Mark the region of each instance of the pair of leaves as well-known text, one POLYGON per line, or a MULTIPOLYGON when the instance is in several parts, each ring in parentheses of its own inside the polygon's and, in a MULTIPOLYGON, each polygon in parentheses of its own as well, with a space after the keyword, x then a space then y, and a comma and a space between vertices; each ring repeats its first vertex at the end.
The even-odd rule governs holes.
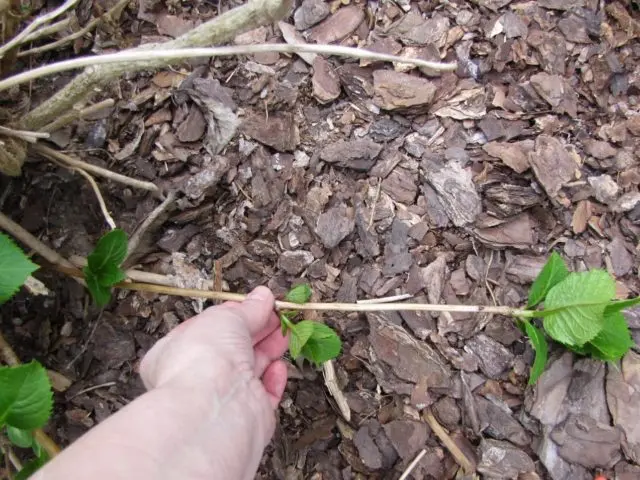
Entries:
MULTIPOLYGON (((578 353, 588 355, 604 360, 614 361, 620 359, 633 344, 626 321, 621 311, 640 302, 640 298, 621 301, 611 301, 615 294, 615 281, 606 271, 597 270, 575 273, 570 273, 560 255, 554 252, 532 285, 529 295, 528 307, 533 308, 544 300, 544 310, 535 312, 536 316, 542 317, 544 330, 552 338, 578 353)), ((524 321, 524 328, 536 352, 536 357, 532 369, 529 384, 534 383, 544 369, 547 358, 548 347, 543 333, 528 321, 524 321)))
POLYGON ((120 267, 127 255, 128 241, 126 233, 120 229, 114 229, 103 236, 98 242, 95 248, 87 258, 87 265, 83 270, 87 286, 96 304, 100 307, 106 306, 110 299, 112 286, 125 280, 126 276, 124 272, 120 267))
POLYGON ((8 366, 0 367, 0 427, 7 426, 29 431, 44 426, 47 422, 50 416, 53 404, 51 385, 45 368, 35 360, 30 363, 16 366, 8 366))
MULTIPOLYGON (((290 316, 294 316, 297 312, 289 312, 280 314, 283 334, 290 330, 289 351, 293 359, 302 356, 317 365, 321 364, 338 356, 341 350, 341 340, 335 331, 326 325, 318 322, 303 320, 295 324, 290 320, 290 316)), ((292 303, 301 304, 306 303, 311 297, 311 289, 306 283, 295 287, 285 295, 285 300, 292 303)))
POLYGON ((0 234, 0 305, 13 296, 31 274, 39 268, 25 254, 7 235, 0 234))

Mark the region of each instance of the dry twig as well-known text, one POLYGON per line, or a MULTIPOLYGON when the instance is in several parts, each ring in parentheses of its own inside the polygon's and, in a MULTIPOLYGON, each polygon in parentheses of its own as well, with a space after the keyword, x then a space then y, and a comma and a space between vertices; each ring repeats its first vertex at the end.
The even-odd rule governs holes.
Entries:
POLYGON ((114 99, 109 98, 82 109, 78 109, 74 108, 49 124, 39 129, 39 132, 53 132, 66 126, 76 120, 81 119, 100 111, 101 110, 112 107, 115 103, 114 99))
POLYGON ((131 0, 120 0, 118 3, 102 15, 88 22, 86 26, 79 30, 63 38, 51 43, 38 47, 33 48, 29 50, 19 52, 17 57, 20 57, 39 54, 47 51, 54 50, 85 35, 97 26, 101 22, 106 19, 114 16, 118 16, 130 1, 131 0))
POLYGON ((350 408, 342 390, 339 387, 333 361, 331 360, 323 363, 323 372, 325 383, 328 390, 336 402, 340 412, 347 422, 350 422, 351 418, 351 413, 350 408))
POLYGON ((456 461, 462 468, 466 474, 472 473, 476 468, 445 430, 435 418, 429 408, 423 413, 423 417, 427 422, 432 430, 452 455, 456 461))
POLYGON ((4 45, 0 47, 0 58, 2 58, 5 54, 25 41, 25 39, 39 27, 47 23, 61 15, 74 6, 80 0, 68 0, 61 5, 61 6, 54 10, 36 18, 22 31, 11 40, 4 45))
POLYGON ((71 59, 39 67, 8 78, 0 82, 0 91, 46 76, 70 70, 88 67, 98 70, 99 66, 111 65, 115 67, 124 64, 128 65, 130 71, 138 71, 157 67, 158 61, 169 64, 173 60, 182 60, 189 58, 244 55, 269 52, 290 53, 307 52, 319 54, 410 64, 439 71, 454 71, 457 67, 457 63, 444 63, 428 61, 415 58, 411 59, 393 55, 383 54, 357 48, 332 45, 290 44, 260 44, 256 45, 201 48, 163 49, 159 48, 143 51, 138 49, 132 50, 125 50, 117 53, 71 59))
POLYGON ((104 217, 106 222, 112 230, 116 228, 115 222, 109 212, 103 197, 97 184, 91 175, 82 169, 78 168, 71 168, 71 170, 76 172, 83 176, 89 183, 94 193, 97 198, 101 212, 104 217))
POLYGON ((51 35, 61 31, 69 27, 72 21, 75 17, 71 15, 59 21, 47 26, 41 28, 32 33, 25 37, 21 43, 29 43, 37 40, 43 37, 51 35))
POLYGON ((148 230, 157 220, 173 203, 175 199, 175 192, 169 192, 165 200, 150 213, 135 231, 128 242, 128 251, 124 263, 128 260, 137 249, 144 235, 148 230))
POLYGON ((50 134, 43 132, 34 132, 22 130, 17 130, 2 126, 0 126, 0 133, 6 136, 8 136, 21 139, 29 143, 36 143, 38 139, 44 139, 49 138, 50 134))
POLYGON ((139 180, 120 174, 111 171, 88 163, 74 158, 68 155, 42 144, 37 144, 32 147, 35 152, 39 153, 48 158, 57 160, 64 163, 67 166, 81 169, 90 173, 107 178, 110 180, 124 184, 129 186, 154 192, 158 192, 159 188, 154 184, 150 182, 139 180))
POLYGON ((418 464, 426 454, 427 453, 425 449, 422 449, 416 456, 413 461, 409 464, 398 480, 406 480, 418 464))

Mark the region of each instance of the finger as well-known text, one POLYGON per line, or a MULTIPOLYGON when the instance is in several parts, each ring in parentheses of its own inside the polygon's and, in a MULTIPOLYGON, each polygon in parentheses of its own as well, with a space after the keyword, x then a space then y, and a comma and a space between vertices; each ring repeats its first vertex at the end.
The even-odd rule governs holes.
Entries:
POLYGON ((271 403, 274 409, 276 409, 281 400, 287 383, 287 368, 285 362, 281 360, 277 360, 269 365, 263 374, 262 381, 271 403))
POLYGON ((278 328, 254 347, 254 356, 255 360, 254 373, 256 377, 261 377, 268 366, 270 364, 281 357, 287 349, 289 340, 287 336, 282 336, 281 330, 278 328))
POLYGON ((240 316, 252 337, 256 335, 266 328, 274 309, 275 301, 273 294, 267 287, 261 286, 253 290, 240 305, 231 307, 231 310, 240 316))
POLYGON ((278 315, 272 311, 265 327, 259 332, 252 337, 252 344, 255 346, 269 336, 276 330, 281 330, 280 321, 278 315))

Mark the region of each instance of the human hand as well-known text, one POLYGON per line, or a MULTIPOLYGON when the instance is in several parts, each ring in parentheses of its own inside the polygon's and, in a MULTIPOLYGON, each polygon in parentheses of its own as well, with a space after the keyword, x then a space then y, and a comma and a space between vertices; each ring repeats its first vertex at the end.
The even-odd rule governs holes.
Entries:
POLYGON ((274 311, 274 297, 267 288, 258 287, 241 303, 230 302, 209 309, 182 324, 157 343, 143 359, 140 374, 149 391, 89 431, 33 476, 33 480, 69 480, 89 478, 99 480, 123 480, 135 477, 139 480, 195 480, 217 478, 232 480, 254 479, 263 451, 275 430, 275 411, 285 388, 287 377, 286 365, 280 358, 289 343, 281 333, 279 320, 274 311))
MULTIPOLYGON (((220 425, 215 435, 224 436, 225 448, 231 455, 223 461, 230 469, 223 478, 252 478, 256 471, 264 448, 272 437, 275 426, 274 411, 280 401, 286 385, 287 377, 286 365, 280 358, 287 349, 288 339, 282 336, 279 319, 274 310, 274 296, 266 287, 258 287, 241 303, 229 302, 208 309, 183 323, 158 342, 143 359, 139 372, 147 389, 176 389, 186 397, 198 396, 204 388, 208 393, 203 397, 204 418, 218 410, 228 425, 220 425), (233 473, 243 471, 238 477, 233 473)), ((211 451, 212 455, 221 455, 220 451, 211 451)), ((220 471, 210 472, 221 478, 220 471)))

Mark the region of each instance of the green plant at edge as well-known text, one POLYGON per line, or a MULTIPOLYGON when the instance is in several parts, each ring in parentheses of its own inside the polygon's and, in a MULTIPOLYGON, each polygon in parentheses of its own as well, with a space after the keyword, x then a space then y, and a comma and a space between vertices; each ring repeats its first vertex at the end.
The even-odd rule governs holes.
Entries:
POLYGON ((562 258, 555 251, 550 257, 532 285, 529 294, 528 308, 534 308, 543 303, 544 309, 528 311, 529 316, 518 318, 518 324, 528 337, 535 351, 536 355, 530 374, 529 384, 534 384, 544 370, 548 355, 548 347, 545 334, 569 349, 581 355, 587 355, 606 361, 617 361, 629 350, 634 343, 621 310, 640 303, 640 298, 618 301, 612 300, 615 295, 615 281, 606 271, 597 269, 584 272, 569 272, 562 258), (531 320, 536 317, 542 318, 542 329, 534 325, 531 320))
MULTIPOLYGON (((315 321, 302 320, 295 323, 291 320, 298 314, 294 311, 280 312, 281 327, 283 335, 290 331, 289 350, 291 357, 295 359, 301 356, 318 365, 337 357, 341 350, 341 340, 335 331, 326 325, 315 321)), ((285 296, 285 300, 292 303, 301 304, 308 302, 312 293, 308 284, 301 284, 291 289, 285 296)))
MULTIPOLYGON (((46 370, 40 363, 33 361, 27 364, 12 366, 0 366, 0 428, 12 444, 20 448, 31 448, 36 457, 24 465, 22 469, 12 477, 16 480, 27 479, 48 460, 48 455, 34 438, 32 431, 43 426, 48 422, 53 404, 53 394, 46 370)), ((39 268, 25 254, 8 236, 0 233, 0 304, 5 302, 15 294, 29 276, 39 268)))
POLYGON ((93 250, 87 258, 87 264, 83 271, 87 286, 96 304, 100 307, 105 306, 109 301, 111 297, 111 290, 112 286, 125 280, 127 274, 119 267, 127 256, 128 244, 127 234, 122 229, 115 229, 110 231, 101 237, 93 250))

